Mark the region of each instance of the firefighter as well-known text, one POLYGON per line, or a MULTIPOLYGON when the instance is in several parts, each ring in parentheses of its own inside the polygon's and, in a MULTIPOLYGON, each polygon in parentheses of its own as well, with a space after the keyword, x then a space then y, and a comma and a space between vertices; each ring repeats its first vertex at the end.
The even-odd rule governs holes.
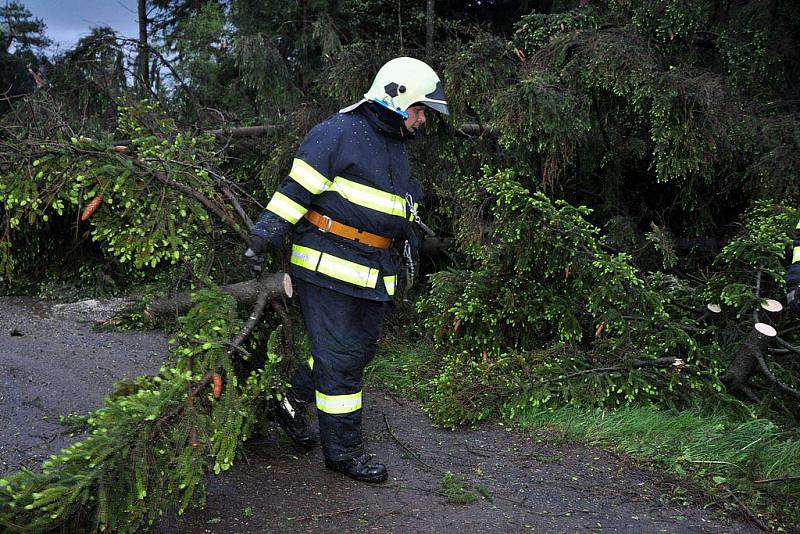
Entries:
POLYGON ((795 313, 800 314, 800 222, 798 222, 795 231, 792 247, 792 255, 791 264, 788 269, 785 279, 788 293, 787 296, 788 305, 795 313))
POLYGON ((448 114, 447 104, 440 79, 429 65, 414 58, 398 57, 382 66, 364 98, 315 126, 301 143, 290 171, 251 230, 247 257, 257 264, 265 250, 281 246, 285 232, 294 229, 289 271, 293 278, 310 341, 311 357, 295 376, 287 397, 275 407, 280 424, 298 444, 311 448, 316 440, 305 418, 305 404, 316 403, 320 436, 326 467, 360 481, 381 482, 388 478, 385 465, 372 461, 362 442, 362 402, 363 370, 375 354, 377 340, 381 332, 385 303, 393 298, 398 280, 398 269, 389 253, 390 245, 412 241, 413 226, 422 196, 421 185, 412 177, 406 153, 406 141, 414 137, 431 111, 448 114))

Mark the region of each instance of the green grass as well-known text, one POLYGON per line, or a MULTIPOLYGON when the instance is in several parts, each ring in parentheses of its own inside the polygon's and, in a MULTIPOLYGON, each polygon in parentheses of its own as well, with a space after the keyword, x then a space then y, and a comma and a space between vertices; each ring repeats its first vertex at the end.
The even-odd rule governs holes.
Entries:
POLYGON ((393 336, 382 341, 377 355, 365 370, 365 382, 420 400, 424 400, 430 380, 436 371, 435 356, 431 347, 423 343, 414 345, 393 336))
MULTIPOLYGON (((767 419, 751 417, 750 410, 735 408, 735 402, 718 406, 679 412, 647 407, 627 407, 614 410, 591 410, 567 406, 551 410, 543 410, 532 407, 503 420, 528 431, 544 428, 553 429, 566 439, 609 448, 634 458, 652 463, 680 478, 692 482, 731 507, 746 507, 763 523, 776 529, 800 527, 800 432, 781 428, 767 419)), ((366 382, 424 401, 429 401, 430 381, 437 373, 437 357, 430 347, 391 338, 382 342, 378 357, 367 367, 366 382)))
POLYGON ((448 471, 443 474, 439 494, 445 497, 450 504, 469 504, 475 501, 477 498, 476 494, 466 489, 464 479, 448 471))

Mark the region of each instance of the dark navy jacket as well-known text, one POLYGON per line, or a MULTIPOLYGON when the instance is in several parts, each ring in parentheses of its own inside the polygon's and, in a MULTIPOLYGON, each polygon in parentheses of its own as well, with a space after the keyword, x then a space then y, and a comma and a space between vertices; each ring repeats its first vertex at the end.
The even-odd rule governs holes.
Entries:
POLYGON ((280 247, 284 234, 294 225, 290 274, 307 282, 356 297, 379 301, 391 300, 397 279, 397 269, 388 250, 382 250, 322 231, 303 218, 309 208, 338 222, 378 235, 402 241, 410 238, 414 213, 422 195, 421 185, 411 176, 404 140, 399 131, 388 126, 368 103, 350 112, 335 114, 313 128, 307 135, 299 148, 290 173, 281 184, 250 233, 267 239, 273 246, 280 247))

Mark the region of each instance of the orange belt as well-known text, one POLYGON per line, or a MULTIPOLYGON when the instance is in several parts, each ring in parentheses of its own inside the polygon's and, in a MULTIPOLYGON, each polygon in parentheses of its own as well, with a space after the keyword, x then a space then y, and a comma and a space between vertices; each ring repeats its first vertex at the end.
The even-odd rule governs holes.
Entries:
POLYGON ((367 232, 338 222, 333 220, 329 217, 312 210, 310 210, 305 214, 305 218, 323 232, 328 232, 341 237, 359 242, 380 249, 388 249, 392 243, 392 239, 367 232))

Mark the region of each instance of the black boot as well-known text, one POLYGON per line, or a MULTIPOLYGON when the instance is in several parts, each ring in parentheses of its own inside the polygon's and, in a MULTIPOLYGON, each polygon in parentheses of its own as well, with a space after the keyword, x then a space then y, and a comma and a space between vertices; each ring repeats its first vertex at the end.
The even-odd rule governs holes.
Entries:
POLYGON ((312 431, 308 422, 306 405, 289 393, 283 399, 279 401, 275 399, 270 400, 270 411, 274 418, 287 435, 298 445, 309 450, 317 444, 316 434, 312 431))
POLYGON ((371 458, 369 454, 365 453, 360 456, 355 458, 344 460, 336 461, 325 458, 325 466, 329 469, 339 472, 355 480, 364 482, 377 483, 385 481, 388 476, 386 467, 382 464, 368 462, 371 458))

